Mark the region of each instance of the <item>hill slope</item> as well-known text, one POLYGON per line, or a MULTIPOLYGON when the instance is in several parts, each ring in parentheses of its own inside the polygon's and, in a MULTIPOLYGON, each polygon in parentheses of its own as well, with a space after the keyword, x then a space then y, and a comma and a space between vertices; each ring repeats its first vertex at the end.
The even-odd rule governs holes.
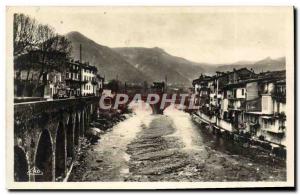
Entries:
POLYGON ((166 75, 169 83, 178 84, 178 83, 185 84, 190 84, 193 79, 206 71, 207 68, 205 64, 201 64, 189 61, 183 58, 173 56, 161 49, 157 47, 153 48, 129 47, 124 48, 115 48, 113 49, 121 55, 136 68, 148 76, 155 80, 163 80, 166 75))
POLYGON ((118 77, 119 80, 123 81, 134 82, 138 82, 146 80, 150 80, 149 78, 135 68, 129 63, 121 56, 119 54, 108 47, 99 44, 86 37, 78 32, 70 32, 65 36, 70 40, 72 44, 72 57, 79 61, 79 45, 82 44, 82 61, 87 61, 91 64, 95 65, 98 69, 99 73, 103 76, 105 76, 106 80, 110 80, 118 77))
POLYGON ((285 69, 285 57, 276 59, 266 58, 262 60, 254 62, 248 61, 242 61, 230 64, 216 64, 198 63, 190 61, 180 57, 173 56, 158 47, 152 48, 133 47, 111 48, 99 44, 86 37, 78 32, 70 32, 65 36, 71 41, 73 49, 71 54, 77 61, 79 58, 79 45, 82 44, 82 60, 87 61, 94 65, 98 68, 100 74, 108 80, 115 79, 116 77, 123 82, 130 82, 141 83, 145 81, 151 82, 156 81, 164 81, 166 76, 170 84, 191 85, 192 80, 199 77, 200 73, 213 74, 217 71, 232 71, 234 67, 237 69, 245 67, 249 68, 253 68, 255 72, 279 70, 285 69))
POLYGON ((284 70, 286 67, 286 62, 285 57, 278 58, 276 59, 272 59, 269 57, 266 58, 255 62, 238 62, 233 64, 225 65, 221 65, 216 68, 216 71, 229 71, 235 68, 237 69, 247 67, 245 68, 251 69, 251 68, 257 73, 264 71, 271 71, 284 70))

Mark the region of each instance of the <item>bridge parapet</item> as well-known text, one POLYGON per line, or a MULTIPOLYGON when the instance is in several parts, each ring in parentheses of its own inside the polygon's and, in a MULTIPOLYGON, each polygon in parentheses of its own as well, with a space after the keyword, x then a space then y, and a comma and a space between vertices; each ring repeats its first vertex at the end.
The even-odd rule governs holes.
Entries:
POLYGON ((67 173, 71 169, 72 163, 76 157, 77 152, 80 148, 80 137, 83 137, 88 127, 89 122, 98 105, 99 97, 80 97, 82 98, 66 99, 49 101, 45 101, 18 103, 14 105, 14 145, 15 152, 14 169, 16 181, 61 181, 66 177, 67 173))

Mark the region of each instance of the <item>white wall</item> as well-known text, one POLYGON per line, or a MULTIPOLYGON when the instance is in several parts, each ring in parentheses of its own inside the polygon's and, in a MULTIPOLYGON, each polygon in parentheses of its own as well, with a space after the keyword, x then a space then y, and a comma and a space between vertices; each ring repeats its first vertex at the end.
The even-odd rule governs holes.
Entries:
POLYGON ((221 102, 221 109, 224 111, 228 111, 228 99, 223 99, 221 102))
POLYGON ((246 96, 246 89, 244 88, 239 88, 237 89, 236 90, 236 98, 245 98, 246 96), (244 90, 244 94, 242 93, 244 90))
POLYGON ((87 81, 84 85, 83 83, 81 87, 82 93, 82 95, 91 94, 91 93, 95 93, 95 90, 93 88, 97 87, 92 85, 92 81, 95 77, 95 74, 93 73, 89 70, 82 69, 81 72, 82 77, 82 81, 87 81))
POLYGON ((218 119, 217 121, 217 125, 221 127, 221 128, 226 130, 229 131, 233 131, 232 124, 228 122, 221 119, 218 119))
POLYGON ((273 114, 273 101, 271 96, 269 95, 262 95, 262 113, 265 114, 273 114))
POLYGON ((247 100, 251 100, 255 99, 259 97, 258 92, 258 86, 257 82, 250 82, 252 83, 247 83, 246 86, 247 97, 246 95, 247 100))
POLYGON ((194 91, 195 89, 195 94, 198 94, 198 90, 200 87, 200 85, 196 84, 195 83, 194 91))

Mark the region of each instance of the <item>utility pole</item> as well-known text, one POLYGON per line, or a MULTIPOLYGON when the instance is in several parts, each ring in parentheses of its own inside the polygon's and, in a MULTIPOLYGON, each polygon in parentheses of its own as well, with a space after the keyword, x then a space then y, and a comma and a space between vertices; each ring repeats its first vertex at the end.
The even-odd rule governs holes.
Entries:
MULTIPOLYGON (((79 72, 80 75, 80 81, 82 81, 82 71, 83 71, 81 67, 82 57, 82 46, 80 43, 79 52, 79 63, 80 61, 79 65, 80 69, 79 67, 80 73, 79 72)), ((82 85, 80 82, 80 96, 82 96, 82 85)), ((84 83, 83 85, 85 85, 84 83)))
POLYGON ((80 43, 79 54, 79 61, 81 64, 82 60, 82 45, 80 43))
POLYGON ((167 94, 167 86, 168 80, 167 75, 165 75, 165 91, 167 94))

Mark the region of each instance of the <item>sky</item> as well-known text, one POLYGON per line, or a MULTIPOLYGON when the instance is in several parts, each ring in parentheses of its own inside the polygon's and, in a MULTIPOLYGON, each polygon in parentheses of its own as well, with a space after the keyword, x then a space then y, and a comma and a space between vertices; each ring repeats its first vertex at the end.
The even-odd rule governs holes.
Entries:
POLYGON ((285 56, 291 51, 292 47, 290 40, 293 35, 292 30, 292 15, 291 8, 270 7, 266 8, 250 7, 220 7, 216 8, 212 7, 196 7, 192 8, 186 7, 167 7, 145 8, 96 7, 29 7, 25 8, 16 8, 15 12, 19 12, 27 14, 42 23, 48 24, 54 27, 58 33, 63 34, 73 31, 77 31, 98 43, 110 47, 160 47, 170 54, 188 59, 192 61, 217 64, 232 63, 239 61, 256 61, 268 57, 275 58, 285 56))

